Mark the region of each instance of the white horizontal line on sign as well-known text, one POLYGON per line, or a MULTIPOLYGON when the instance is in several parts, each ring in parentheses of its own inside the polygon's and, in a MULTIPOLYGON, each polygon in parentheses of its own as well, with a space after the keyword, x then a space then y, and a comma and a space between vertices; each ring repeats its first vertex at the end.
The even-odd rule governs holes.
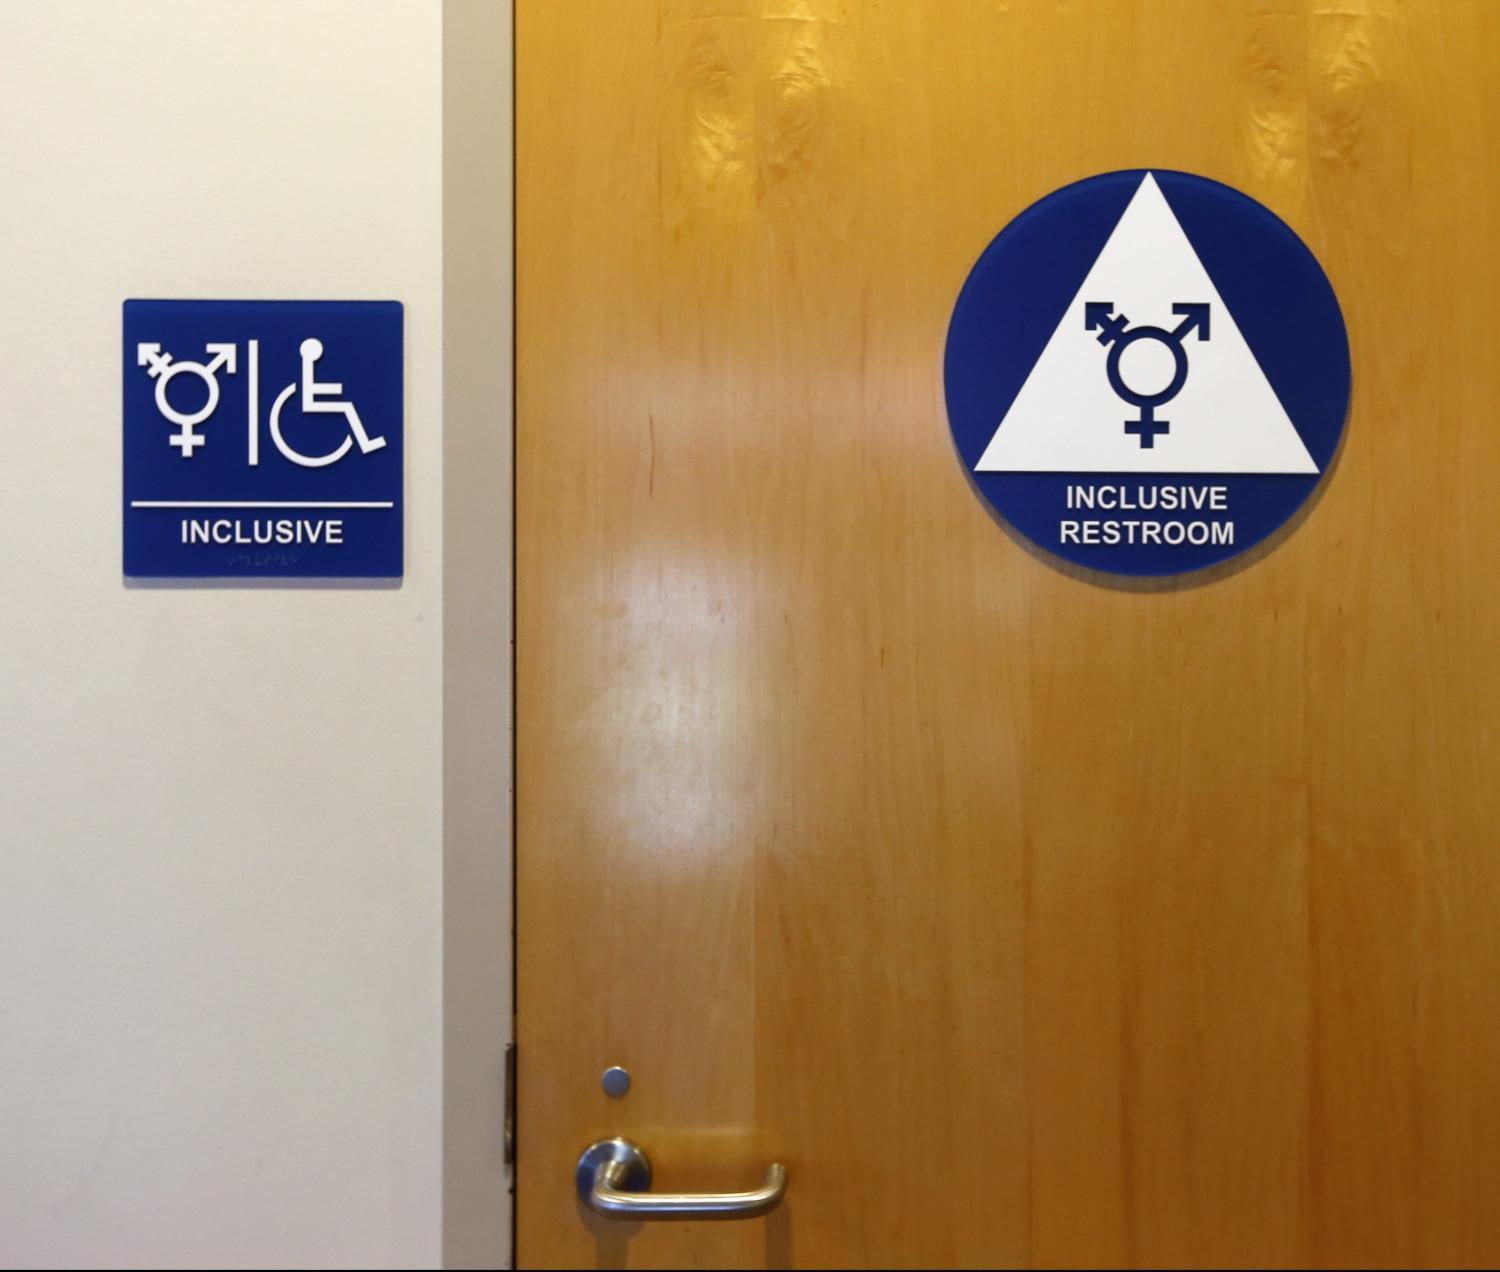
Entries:
POLYGON ((282 508, 332 509, 355 508, 394 508, 394 501, 239 501, 217 500, 133 500, 129 506, 139 508, 282 508))

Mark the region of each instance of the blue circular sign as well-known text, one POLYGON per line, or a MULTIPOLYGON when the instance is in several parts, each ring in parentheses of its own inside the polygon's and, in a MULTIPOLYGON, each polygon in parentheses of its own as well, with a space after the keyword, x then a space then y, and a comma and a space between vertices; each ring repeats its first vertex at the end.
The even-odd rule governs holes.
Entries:
POLYGON ((1166 170, 1129 170, 1092 177, 1062 188, 1019 214, 985 249, 963 285, 950 324, 944 362, 949 422, 959 455, 979 494, 1006 523, 1046 551, 1080 566, 1122 575, 1174 575, 1212 566, 1256 546, 1284 524, 1311 495, 1336 454, 1350 399, 1350 360, 1344 323, 1332 288, 1312 253, 1289 227, 1260 203, 1218 181, 1166 170))

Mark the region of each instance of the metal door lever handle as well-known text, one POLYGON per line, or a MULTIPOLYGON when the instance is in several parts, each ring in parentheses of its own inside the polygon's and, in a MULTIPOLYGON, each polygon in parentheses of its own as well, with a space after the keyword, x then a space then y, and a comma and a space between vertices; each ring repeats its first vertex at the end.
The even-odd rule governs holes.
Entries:
POLYGON ((715 1194, 650 1193, 652 1173, 648 1157, 638 1145, 627 1139, 616 1137, 598 1140, 585 1149, 578 1162, 575 1179, 580 1198, 594 1211, 614 1218, 637 1220, 664 1219, 721 1219, 754 1218, 770 1212, 781 1203, 787 1184, 787 1169, 778 1162, 769 1166, 760 1187, 751 1191, 715 1194))

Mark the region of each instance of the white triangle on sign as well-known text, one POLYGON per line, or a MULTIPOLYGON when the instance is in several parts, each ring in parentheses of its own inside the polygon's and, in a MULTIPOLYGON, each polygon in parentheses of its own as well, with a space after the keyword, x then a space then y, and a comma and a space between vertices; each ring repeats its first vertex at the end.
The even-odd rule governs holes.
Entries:
MULTIPOLYGON (((1318 469, 1152 175, 1146 174, 976 466, 978 472, 1024 471, 1160 473, 1318 473, 1318 469), (1147 325, 1169 332, 1187 324, 1174 305, 1207 305, 1208 340, 1190 329, 1179 341, 1187 360, 1187 378, 1174 398, 1152 409, 1154 420, 1169 425, 1144 444, 1141 427, 1126 429, 1143 411, 1115 393, 1105 369, 1110 347, 1100 343, 1100 316, 1113 312, 1116 333, 1147 325)), ((1148 395, 1161 391, 1172 378, 1174 354, 1165 340, 1140 337, 1121 348, 1118 376, 1132 392, 1148 395)))

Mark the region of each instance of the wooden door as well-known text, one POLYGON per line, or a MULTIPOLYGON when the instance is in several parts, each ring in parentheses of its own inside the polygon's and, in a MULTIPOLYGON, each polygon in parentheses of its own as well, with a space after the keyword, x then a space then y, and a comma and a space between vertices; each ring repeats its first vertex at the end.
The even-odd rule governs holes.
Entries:
POLYGON ((523 1266, 1470 1264, 1500 1261, 1500 326, 1500 4, 1447 0, 999 3, 990 0, 521 0, 518 6, 518 553, 519 1257, 523 1266), (944 422, 940 351, 958 286, 991 236, 1037 196, 1093 172, 1152 165, 1195 171, 1240 187, 1287 219, 1321 258, 1345 307, 1355 373, 1343 456, 1301 527, 1259 560, 1185 585, 1133 590, 1067 576, 1016 545, 971 495, 944 422), (786 1207, 748 1223, 623 1225, 584 1217, 571 1188, 578 1151, 603 1133, 640 1140, 667 1189, 748 1187, 774 1157, 792 1172, 786 1207), (635 1078, 624 1100, 599 1090, 611 1063, 635 1078))

